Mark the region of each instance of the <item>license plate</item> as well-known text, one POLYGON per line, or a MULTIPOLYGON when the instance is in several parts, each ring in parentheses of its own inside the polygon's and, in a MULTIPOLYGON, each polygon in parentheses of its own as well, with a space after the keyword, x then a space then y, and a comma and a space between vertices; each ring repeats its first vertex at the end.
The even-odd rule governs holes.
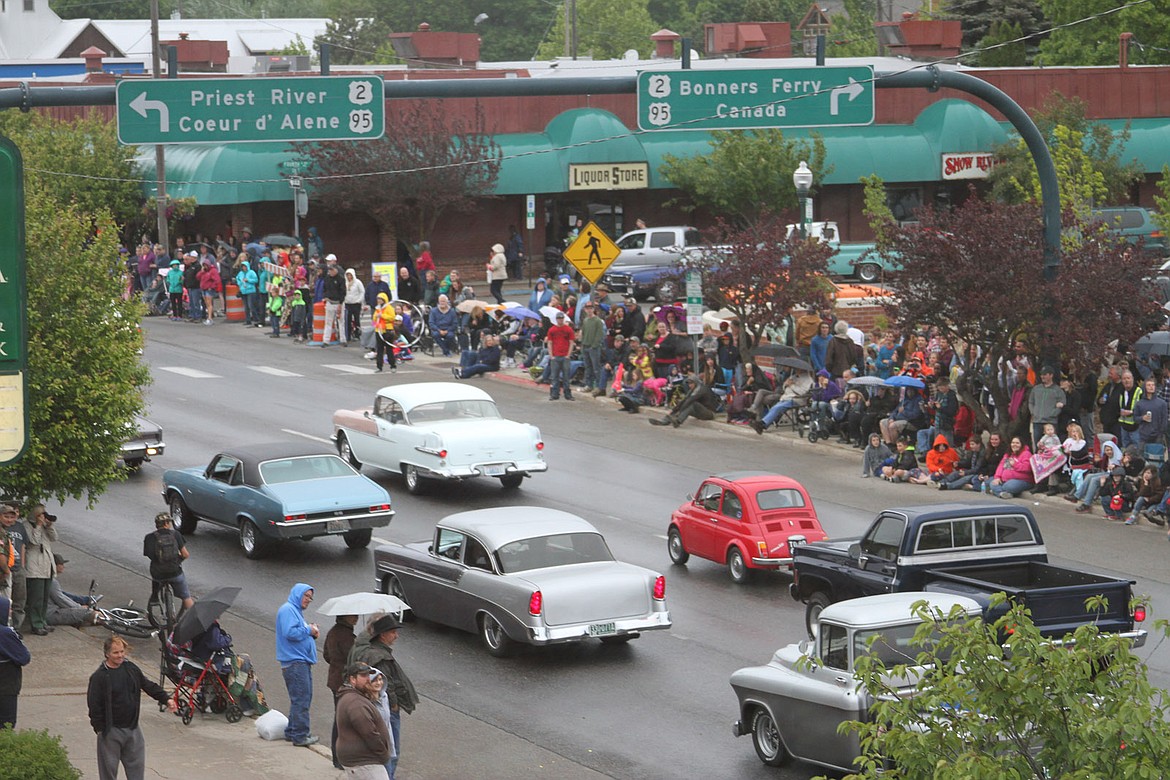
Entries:
POLYGON ((481 472, 486 476, 502 476, 506 474, 507 464, 488 464, 481 467, 481 472))
POLYGON ((608 622, 606 623, 592 624, 588 626, 588 634, 591 636, 603 636, 615 633, 616 627, 614 622, 608 622))
POLYGON ((343 532, 351 530, 351 525, 349 519, 338 519, 336 520, 331 520, 327 522, 326 531, 332 533, 343 532))

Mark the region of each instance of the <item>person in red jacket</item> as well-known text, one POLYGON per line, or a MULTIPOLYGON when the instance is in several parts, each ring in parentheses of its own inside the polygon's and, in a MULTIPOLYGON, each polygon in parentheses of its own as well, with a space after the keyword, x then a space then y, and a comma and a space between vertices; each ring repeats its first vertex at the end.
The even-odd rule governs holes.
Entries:
POLYGON ((953 473, 959 461, 959 455, 955 449, 951 447, 945 435, 941 433, 936 436, 933 446, 925 455, 926 470, 918 477, 910 480, 919 484, 930 484, 937 487, 943 478, 953 473))
POLYGON ((572 326, 567 324, 565 312, 557 312, 555 323, 547 330, 545 342, 550 354, 549 366, 550 400, 558 400, 562 386, 566 400, 573 400, 570 385, 569 367, 570 363, 569 358, 576 335, 572 326))

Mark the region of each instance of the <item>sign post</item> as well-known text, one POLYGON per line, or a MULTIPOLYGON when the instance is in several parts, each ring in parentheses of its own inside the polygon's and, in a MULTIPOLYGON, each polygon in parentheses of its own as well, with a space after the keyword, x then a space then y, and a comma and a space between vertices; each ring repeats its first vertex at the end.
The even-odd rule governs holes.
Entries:
POLYGON ((576 239, 562 252, 565 259, 592 285, 596 283, 620 253, 620 249, 594 221, 590 220, 581 230, 576 239))
POLYGON ((383 82, 378 76, 328 76, 237 79, 121 80, 116 87, 118 138, 122 144, 213 144, 257 142, 376 139, 384 134, 385 119, 383 82))
POLYGON ((703 311, 702 280, 701 272, 689 269, 686 273, 686 322, 688 335, 692 336, 694 355, 694 370, 698 375, 702 369, 699 356, 699 339, 702 335, 703 329, 702 315, 703 311))
POLYGON ((25 224, 22 159, 16 146, 6 138, 0 137, 0 465, 11 463, 20 457, 28 443, 26 370, 27 344, 25 269, 25 224))
POLYGON ((870 125, 874 120, 874 78, 872 66, 775 69, 643 71, 637 75, 638 125, 640 130, 711 130, 870 125))
POLYGON ((531 235, 531 231, 535 228, 536 222, 536 217, 535 194, 526 195, 526 245, 527 253, 526 262, 528 273, 528 285, 532 287, 533 259, 534 256, 531 235))

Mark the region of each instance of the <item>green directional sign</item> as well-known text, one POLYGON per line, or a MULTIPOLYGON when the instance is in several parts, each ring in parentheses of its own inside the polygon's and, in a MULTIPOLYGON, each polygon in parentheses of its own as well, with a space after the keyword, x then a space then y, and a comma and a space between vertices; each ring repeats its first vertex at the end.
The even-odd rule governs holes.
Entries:
POLYGON ((24 195, 23 190, 23 167, 19 150, 6 138, 0 137, 0 465, 11 462, 20 456, 28 441, 25 371, 27 351, 26 320, 24 195))
POLYGON ((713 130, 870 125, 874 120, 874 88, 872 67, 814 67, 816 68, 642 71, 638 76, 638 125, 641 130, 713 130))
POLYGON ((118 137, 122 144, 220 144, 224 143, 375 139, 383 136, 385 123, 383 84, 380 76, 274 77, 244 79, 198 79, 122 80, 116 87, 118 137))

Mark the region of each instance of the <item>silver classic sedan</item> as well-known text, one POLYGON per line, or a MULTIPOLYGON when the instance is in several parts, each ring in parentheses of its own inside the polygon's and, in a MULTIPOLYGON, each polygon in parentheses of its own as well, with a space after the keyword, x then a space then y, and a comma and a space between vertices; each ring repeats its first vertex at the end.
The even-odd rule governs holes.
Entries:
POLYGON ((656 572, 615 560, 599 531, 584 519, 565 512, 537 507, 501 507, 454 514, 438 522, 433 539, 405 545, 380 545, 375 552, 375 578, 377 590, 403 598, 417 617, 479 634, 487 651, 494 656, 506 656, 518 643, 541 645, 582 641, 595 638, 606 644, 625 643, 646 631, 670 628, 671 622, 665 599, 665 578, 656 572))

